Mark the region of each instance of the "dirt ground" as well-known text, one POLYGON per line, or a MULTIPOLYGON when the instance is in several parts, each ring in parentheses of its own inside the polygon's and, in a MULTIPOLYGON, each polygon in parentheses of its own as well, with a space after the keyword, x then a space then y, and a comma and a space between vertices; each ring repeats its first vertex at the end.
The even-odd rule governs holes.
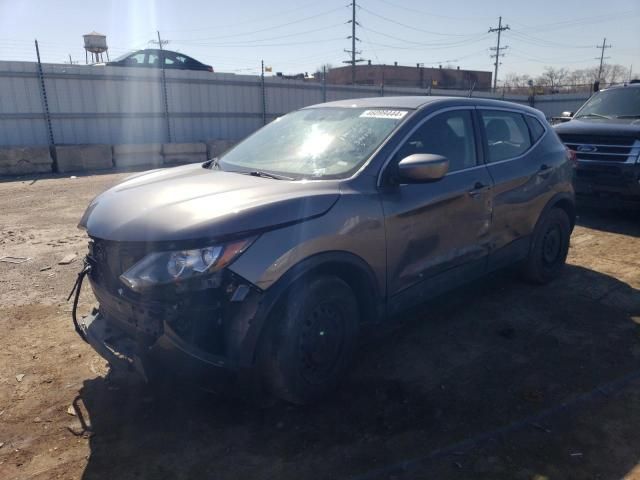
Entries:
MULTIPOLYGON (((433 478, 442 479, 601 479, 640 478, 640 216, 632 213, 581 210, 572 241, 569 264, 562 278, 546 288, 522 284, 513 272, 502 272, 433 301, 403 319, 403 327, 374 339, 361 349, 352 375, 337 393, 319 405, 304 408, 281 405, 263 409, 177 386, 155 395, 133 378, 110 379, 105 363, 73 332, 67 298, 87 245, 84 233, 75 227, 89 199, 127 175, 113 174, 56 178, 19 179, 0 183, 0 254, 31 258, 22 264, 0 263, 0 478, 171 479, 314 479, 318 478, 385 479, 433 478), (57 263, 68 254, 79 255, 69 266, 57 263)), ((80 303, 87 312, 93 300, 87 288, 80 303)))

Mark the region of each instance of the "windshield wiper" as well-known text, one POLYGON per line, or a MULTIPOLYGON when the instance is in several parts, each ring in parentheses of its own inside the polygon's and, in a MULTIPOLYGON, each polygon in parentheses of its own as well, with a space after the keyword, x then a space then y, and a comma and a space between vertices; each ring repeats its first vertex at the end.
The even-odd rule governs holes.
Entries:
POLYGON ((616 116, 616 118, 623 119, 629 119, 636 118, 640 118, 640 114, 635 114, 633 115, 620 115, 616 116))
POLYGON ((268 172, 255 170, 256 171, 245 171, 247 172, 240 171, 236 171, 236 173, 240 173, 244 174, 263 178, 267 178, 281 180, 295 180, 291 177, 285 176, 284 175, 276 174, 268 172))
POLYGON ((598 118, 611 119, 611 117, 605 115, 594 113, 588 113, 575 117, 575 118, 594 117, 598 118))

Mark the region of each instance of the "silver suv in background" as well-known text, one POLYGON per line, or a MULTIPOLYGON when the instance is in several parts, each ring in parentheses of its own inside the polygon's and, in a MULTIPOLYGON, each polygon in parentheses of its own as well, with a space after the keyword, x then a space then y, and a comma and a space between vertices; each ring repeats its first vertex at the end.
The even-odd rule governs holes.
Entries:
POLYGON ((595 93, 576 113, 570 121, 555 126, 556 131, 568 148, 575 152, 576 166, 574 185, 579 198, 601 202, 605 200, 610 206, 627 206, 640 207, 640 84, 636 81, 629 84, 612 87, 595 93))
POLYGON ((222 156, 206 163, 137 174, 92 200, 80 222, 91 239, 81 280, 87 275, 100 306, 90 315, 78 320, 74 307, 73 318, 78 333, 114 365, 129 365, 149 378, 169 370, 179 371, 206 386, 230 387, 274 395, 295 403, 308 403, 335 387, 346 372, 363 328, 393 321, 400 312, 506 265, 520 265, 527 279, 541 284, 558 277, 565 261, 575 217, 571 166, 567 151, 539 111, 510 103, 468 98, 420 97, 388 97, 334 102, 305 108, 276 119, 222 156))

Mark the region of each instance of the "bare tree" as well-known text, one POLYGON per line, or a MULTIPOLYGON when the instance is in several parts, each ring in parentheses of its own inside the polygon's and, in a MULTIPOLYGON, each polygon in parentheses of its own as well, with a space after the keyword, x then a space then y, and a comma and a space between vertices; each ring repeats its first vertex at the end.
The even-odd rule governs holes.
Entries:
POLYGON ((565 68, 555 68, 548 65, 538 79, 538 83, 542 85, 549 86, 553 89, 556 89, 560 85, 566 81, 569 75, 569 71, 565 68))
POLYGON ((607 73, 606 78, 607 83, 618 83, 624 80, 628 72, 627 68, 618 64, 613 65, 608 65, 608 69, 607 73))
POLYGON ((505 75, 503 83, 505 87, 511 91, 517 93, 527 93, 529 88, 529 82, 531 79, 530 75, 524 74, 521 75, 513 72, 505 75))
POLYGON ((577 69, 570 72, 567 77, 567 82, 572 86, 576 86, 590 83, 590 77, 587 69, 577 69))

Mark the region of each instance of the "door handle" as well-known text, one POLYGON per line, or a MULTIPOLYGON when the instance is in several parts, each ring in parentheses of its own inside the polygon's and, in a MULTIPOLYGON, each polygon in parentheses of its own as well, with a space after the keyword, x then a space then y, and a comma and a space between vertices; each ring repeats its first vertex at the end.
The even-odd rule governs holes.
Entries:
POLYGON ((551 168, 550 166, 546 164, 542 164, 539 169, 538 174, 539 176, 543 178, 547 178, 551 173, 551 168))
POLYGON ((478 181, 474 184, 472 191, 471 189, 468 193, 471 197, 475 197, 479 196, 482 190, 486 187, 482 182, 478 181))

